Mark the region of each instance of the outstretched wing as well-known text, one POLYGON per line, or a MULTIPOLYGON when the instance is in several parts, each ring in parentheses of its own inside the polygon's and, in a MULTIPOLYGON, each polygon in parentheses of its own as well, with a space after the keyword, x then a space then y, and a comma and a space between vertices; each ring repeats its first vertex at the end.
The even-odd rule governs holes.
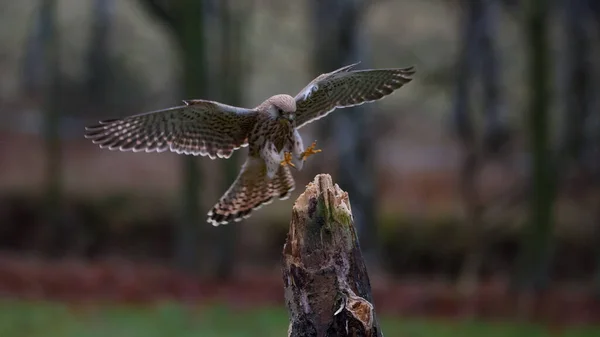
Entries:
POLYGON ((181 154, 187 154, 208 156, 212 159, 217 158, 229 158, 234 150, 247 145, 247 137, 256 120, 256 111, 227 105, 216 102, 204 100, 191 100, 184 101, 185 105, 132 116, 121 119, 105 120, 94 126, 86 127, 85 137, 90 139, 101 147, 113 150, 141 152, 162 152, 168 150, 181 154))
POLYGON ((288 198, 295 187, 294 179, 288 166, 280 166, 275 176, 271 179, 268 178, 266 164, 262 158, 249 156, 241 170, 236 180, 209 213, 207 221, 215 226, 234 221, 239 221, 250 216, 253 211, 268 203, 272 202, 274 198, 278 198, 282 200, 288 198))
POLYGON ((337 108, 349 107, 378 100, 390 94, 412 80, 411 76, 415 73, 414 67, 391 69, 378 69, 350 71, 357 63, 340 68, 332 72, 320 75, 311 82, 295 96, 297 106, 296 115, 296 124, 298 128, 325 116, 337 108))

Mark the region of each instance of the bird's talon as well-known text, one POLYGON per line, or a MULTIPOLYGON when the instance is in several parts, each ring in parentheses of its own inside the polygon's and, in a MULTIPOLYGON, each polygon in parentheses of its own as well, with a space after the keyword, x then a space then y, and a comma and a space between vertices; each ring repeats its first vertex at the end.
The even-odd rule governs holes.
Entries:
POLYGON ((320 149, 315 149, 316 145, 316 141, 314 141, 305 151, 301 153, 302 160, 304 160, 304 161, 310 156, 317 153, 322 152, 322 150, 320 149))
POLYGON ((296 167, 295 166, 292 161, 292 156, 291 152, 285 152, 284 155, 284 159, 280 162, 281 166, 285 166, 288 165, 294 167, 296 167))

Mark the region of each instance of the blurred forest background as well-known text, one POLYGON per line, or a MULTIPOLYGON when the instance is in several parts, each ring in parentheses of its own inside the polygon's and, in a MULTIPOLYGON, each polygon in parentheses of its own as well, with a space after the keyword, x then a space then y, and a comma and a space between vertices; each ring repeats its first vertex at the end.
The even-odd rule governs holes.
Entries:
MULTIPOLYGON (((448 332, 447 325, 430 326, 427 319, 438 316, 539 321, 561 332, 563 323, 600 323, 600 2, 592 0, 313 0, 291 1, 263 0, 0 0, 0 295, 0 329, 8 336, 36 336, 55 330, 59 336, 87 336, 90 324, 112 335, 182 335, 257 336, 283 335, 287 329, 279 262, 294 200, 317 173, 327 172, 349 195, 374 291, 376 309, 384 314, 383 331, 391 335, 448 332), (317 75, 359 61, 359 69, 416 66, 415 79, 390 97, 376 103, 338 111, 300 130, 306 144, 316 139, 323 152, 309 159, 302 172, 294 172, 297 186, 290 199, 267 205, 245 221, 215 228, 206 223, 206 213, 235 179, 247 149, 238 150, 229 161, 164 153, 124 153, 102 150, 83 137, 84 127, 102 119, 115 118, 177 105, 184 99, 203 98, 251 108, 277 92, 294 95, 317 75), (151 312, 107 308, 101 324, 82 303, 147 303, 159 300, 210 308, 204 316, 176 303, 151 312), (72 303, 78 310, 69 314, 60 303, 72 303), (239 306, 253 309, 247 314, 234 313, 239 306), (425 323, 404 320, 414 316, 425 317, 425 323), (71 322, 88 322, 77 328, 71 322)), ((454 326, 458 336, 489 334, 484 326, 454 326)), ((546 335, 543 331, 495 327, 503 335, 546 335)))

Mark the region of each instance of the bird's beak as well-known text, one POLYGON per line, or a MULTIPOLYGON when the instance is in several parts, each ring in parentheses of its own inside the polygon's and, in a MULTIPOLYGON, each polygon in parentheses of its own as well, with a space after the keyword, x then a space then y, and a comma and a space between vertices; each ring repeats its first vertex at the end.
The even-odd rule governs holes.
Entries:
POLYGON ((287 116, 283 116, 279 119, 281 123, 283 123, 290 122, 290 123, 294 121, 295 117, 294 115, 285 115, 287 116))

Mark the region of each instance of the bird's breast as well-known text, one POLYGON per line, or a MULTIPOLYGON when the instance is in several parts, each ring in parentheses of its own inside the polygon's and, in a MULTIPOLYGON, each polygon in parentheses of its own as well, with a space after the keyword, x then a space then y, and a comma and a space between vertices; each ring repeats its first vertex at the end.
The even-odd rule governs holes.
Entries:
POLYGON ((288 142, 290 142, 293 136, 293 125, 289 121, 285 120, 271 120, 263 124, 267 129, 265 141, 269 141, 273 143, 278 151, 281 152, 288 142))

